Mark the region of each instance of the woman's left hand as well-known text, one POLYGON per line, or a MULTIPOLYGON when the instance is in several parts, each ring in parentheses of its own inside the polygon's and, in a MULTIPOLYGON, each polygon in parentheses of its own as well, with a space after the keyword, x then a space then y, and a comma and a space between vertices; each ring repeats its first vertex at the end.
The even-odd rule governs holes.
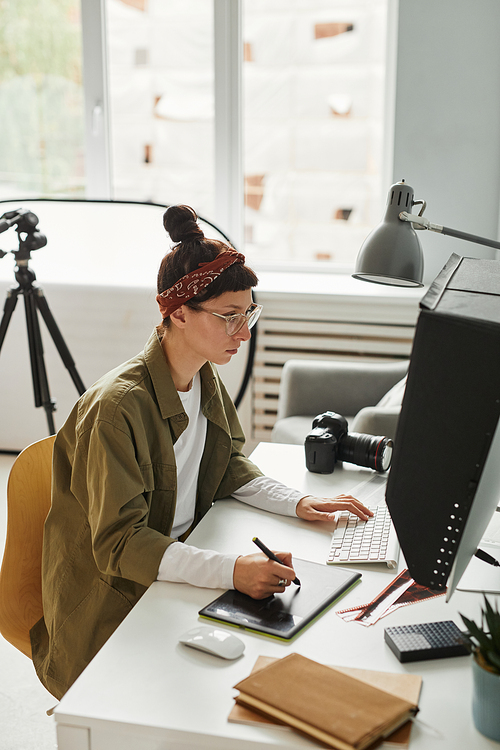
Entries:
POLYGON ((330 499, 311 496, 303 497, 298 503, 296 507, 296 515, 304 520, 330 522, 334 520, 335 511, 346 510, 356 515, 363 520, 367 520, 374 514, 353 496, 342 494, 330 499))

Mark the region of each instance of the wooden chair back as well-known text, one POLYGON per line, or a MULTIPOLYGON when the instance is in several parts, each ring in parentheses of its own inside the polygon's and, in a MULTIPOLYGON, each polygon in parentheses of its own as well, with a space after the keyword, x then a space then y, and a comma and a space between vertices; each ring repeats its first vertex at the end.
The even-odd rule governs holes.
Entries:
POLYGON ((52 455, 55 436, 50 436, 29 446, 18 455, 10 471, 7 489, 7 530, 5 547, 0 575, 0 632, 4 638, 30 658, 32 657, 29 630, 43 615, 41 579, 41 565, 44 522, 50 508, 51 500, 52 455))

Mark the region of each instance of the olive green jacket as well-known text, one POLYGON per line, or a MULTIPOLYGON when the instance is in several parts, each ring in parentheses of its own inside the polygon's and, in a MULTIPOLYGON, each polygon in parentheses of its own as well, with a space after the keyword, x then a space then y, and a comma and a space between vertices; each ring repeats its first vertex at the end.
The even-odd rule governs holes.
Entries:
MULTIPOLYGON (((170 537, 176 505, 177 476, 173 445, 187 425, 187 419, 164 357, 158 334, 154 332, 141 354, 103 377, 82 396, 57 436, 54 447, 52 505, 45 524, 42 565, 42 581, 44 616, 31 630, 33 660, 39 678, 51 693, 59 698, 64 694, 157 576, 160 562, 166 549, 174 541, 170 537)), ((244 438, 234 406, 213 366, 208 362, 201 369, 202 388, 201 405, 208 422, 205 447, 200 467, 194 524, 198 523, 216 499, 226 497, 262 472, 241 453, 244 438)))

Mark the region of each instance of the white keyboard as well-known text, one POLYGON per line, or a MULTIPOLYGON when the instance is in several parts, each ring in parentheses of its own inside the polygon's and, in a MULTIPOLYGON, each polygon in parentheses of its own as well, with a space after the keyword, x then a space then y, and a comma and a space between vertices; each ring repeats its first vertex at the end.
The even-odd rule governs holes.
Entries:
POLYGON ((339 511, 337 526, 332 536, 331 546, 327 561, 328 564, 371 563, 385 563, 390 568, 397 568, 400 548, 396 533, 387 507, 384 503, 370 508, 374 514, 368 521, 364 521, 347 511, 339 511))
POLYGON ((333 535, 327 563, 332 564, 365 563, 385 563, 390 568, 396 568, 398 563, 400 547, 385 501, 387 474, 373 473, 368 479, 361 482, 350 490, 350 493, 376 514, 367 522, 362 521, 356 516, 345 511, 338 513, 338 525, 333 535))

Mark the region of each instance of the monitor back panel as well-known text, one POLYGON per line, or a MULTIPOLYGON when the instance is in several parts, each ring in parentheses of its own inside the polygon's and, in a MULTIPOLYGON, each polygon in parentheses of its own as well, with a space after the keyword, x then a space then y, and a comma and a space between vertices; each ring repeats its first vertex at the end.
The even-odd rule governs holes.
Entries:
POLYGON ((454 563, 483 472, 500 416, 500 262, 463 259, 467 268, 458 263, 458 283, 450 273, 428 306, 424 297, 416 330, 406 389, 396 436, 393 462, 388 482, 386 499, 410 573, 417 582, 436 590, 444 589, 454 563), (492 286, 491 263, 499 281, 484 293, 485 276, 492 286))

